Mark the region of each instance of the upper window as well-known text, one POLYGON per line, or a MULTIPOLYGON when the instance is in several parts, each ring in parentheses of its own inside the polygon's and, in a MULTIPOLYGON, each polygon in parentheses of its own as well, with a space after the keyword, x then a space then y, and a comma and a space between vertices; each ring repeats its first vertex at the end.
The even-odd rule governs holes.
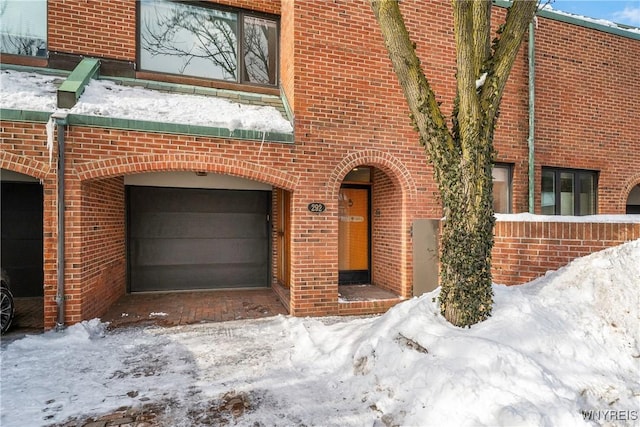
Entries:
POLYGON ((493 205, 495 213, 511 213, 511 205, 512 169, 510 165, 502 164, 495 164, 492 171, 493 185, 493 205))
POLYGON ((542 168, 542 191, 541 195, 542 199, 542 214, 553 215, 591 215, 596 214, 597 172, 591 171, 549 168, 542 168))
POLYGON ((47 53, 47 0, 34 0, 30 1, 18 0, 0 0, 0 49, 1 53, 31 56, 45 57, 47 53))
POLYGON ((164 0, 142 0, 140 4, 139 23, 140 45, 139 59, 141 69, 152 71, 244 83, 277 86, 278 30, 278 23, 276 19, 262 15, 224 8, 211 8, 208 4, 175 2, 164 0))

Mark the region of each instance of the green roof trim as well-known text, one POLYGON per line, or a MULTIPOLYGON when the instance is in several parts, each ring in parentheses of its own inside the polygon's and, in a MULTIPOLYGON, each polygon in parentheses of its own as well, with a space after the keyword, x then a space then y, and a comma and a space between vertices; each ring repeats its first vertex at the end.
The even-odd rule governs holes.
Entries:
POLYGON ((11 109, 4 109, 3 107, 0 111, 0 120, 19 122, 29 122, 44 123, 48 122, 52 112, 40 111, 17 110, 11 109))
MULTIPOLYGON (((294 142, 293 134, 289 134, 251 130, 243 130, 239 129, 232 131, 228 129, 195 125, 179 124, 126 119, 73 114, 69 114, 67 118, 68 125, 139 131, 157 133, 199 136, 240 140, 292 143, 294 142)), ((33 122, 46 123, 53 112, 31 111, 7 109, 0 109, 0 119, 8 121, 33 122)))
POLYGON ((76 125, 94 127, 101 127, 114 129, 131 130, 170 134, 205 136, 232 139, 277 142, 293 142, 293 135, 271 132, 265 132, 253 130, 244 130, 238 129, 231 132, 229 129, 196 125, 168 123, 96 116, 69 114, 68 121, 70 125, 76 125))
POLYGON ((29 66, 24 66, 13 64, 9 64, 0 62, 0 70, 11 70, 25 72, 33 72, 39 74, 55 76, 64 77, 66 78, 70 73, 69 71, 57 69, 29 66))
POLYGON ((100 60, 92 58, 84 58, 74 69, 64 82, 60 86, 57 91, 57 104, 58 108, 72 108, 76 103, 84 91, 84 89, 89 82, 98 75, 100 68, 100 60))
MULTIPOLYGON (((614 27, 592 21, 588 19, 584 19, 577 15, 573 16, 551 10, 542 10, 537 12, 537 16, 587 28, 593 29, 612 34, 640 41, 640 32, 634 32, 629 29, 637 29, 633 27, 615 23, 619 27, 614 27)), ((511 6, 511 2, 506 0, 493 0, 493 4, 500 7, 508 8, 511 6)))

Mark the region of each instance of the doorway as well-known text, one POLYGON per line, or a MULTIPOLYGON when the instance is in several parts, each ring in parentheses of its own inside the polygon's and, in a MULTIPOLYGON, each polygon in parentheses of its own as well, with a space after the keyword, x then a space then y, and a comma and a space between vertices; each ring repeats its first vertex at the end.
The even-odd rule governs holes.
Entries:
POLYGON ((340 189, 338 202, 339 216, 339 244, 338 257, 339 285, 356 284, 367 284, 371 282, 371 189, 370 185, 356 184, 343 184, 340 189))

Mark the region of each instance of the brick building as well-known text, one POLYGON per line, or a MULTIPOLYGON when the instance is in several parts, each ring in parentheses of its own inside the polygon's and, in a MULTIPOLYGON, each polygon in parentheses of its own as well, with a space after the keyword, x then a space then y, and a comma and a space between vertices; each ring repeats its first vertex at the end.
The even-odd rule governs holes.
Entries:
MULTIPOLYGON (((189 4, 160 1, 45 0, 30 3, 29 21, 12 32, 6 23, 20 21, 3 15, 2 78, 39 75, 50 77, 56 104, 38 109, 19 106, 24 92, 2 100, 0 167, 2 171, 2 264, 21 284, 16 295, 44 295, 45 327, 55 326, 62 306, 66 324, 99 316, 125 292, 256 287, 272 287, 294 316, 380 312, 415 293, 415 271, 424 260, 414 256, 415 221, 441 216, 430 166, 409 121, 408 111, 367 1, 227 0, 189 4), (97 81, 159 93, 181 93, 197 107, 204 97, 276 110, 292 130, 231 129, 212 123, 176 122, 86 112, 77 109, 84 89, 97 81), (382 300, 348 301, 339 297, 339 285, 370 284, 394 296, 382 300), (53 113, 57 129, 48 133, 46 127, 53 113), (47 138, 54 140, 51 162, 47 138)), ((638 213, 640 206, 640 125, 634 103, 640 96, 640 32, 550 12, 541 12, 532 38, 521 49, 506 89, 495 139, 498 157, 494 173, 496 208, 498 212, 573 215, 638 213)), ((426 73, 446 112, 450 110, 455 88, 455 57, 450 2, 403 1, 401 6, 426 73)), ((563 251, 565 237, 584 243, 575 226, 567 235, 541 231, 548 255, 531 275, 582 252, 640 237, 640 224, 615 225, 586 245, 563 251)), ((513 239, 514 228, 498 225, 496 274, 515 284, 520 278, 508 255, 514 245, 542 244, 513 239)), ((495 7, 494 20, 504 19, 503 2, 495 7)))

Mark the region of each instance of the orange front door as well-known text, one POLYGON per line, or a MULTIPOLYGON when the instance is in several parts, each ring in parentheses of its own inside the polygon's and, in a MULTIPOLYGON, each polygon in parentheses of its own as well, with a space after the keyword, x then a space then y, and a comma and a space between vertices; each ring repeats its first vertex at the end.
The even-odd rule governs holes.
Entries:
POLYGON ((370 283, 370 190, 369 186, 346 185, 341 188, 339 195, 339 280, 340 284, 370 283))

